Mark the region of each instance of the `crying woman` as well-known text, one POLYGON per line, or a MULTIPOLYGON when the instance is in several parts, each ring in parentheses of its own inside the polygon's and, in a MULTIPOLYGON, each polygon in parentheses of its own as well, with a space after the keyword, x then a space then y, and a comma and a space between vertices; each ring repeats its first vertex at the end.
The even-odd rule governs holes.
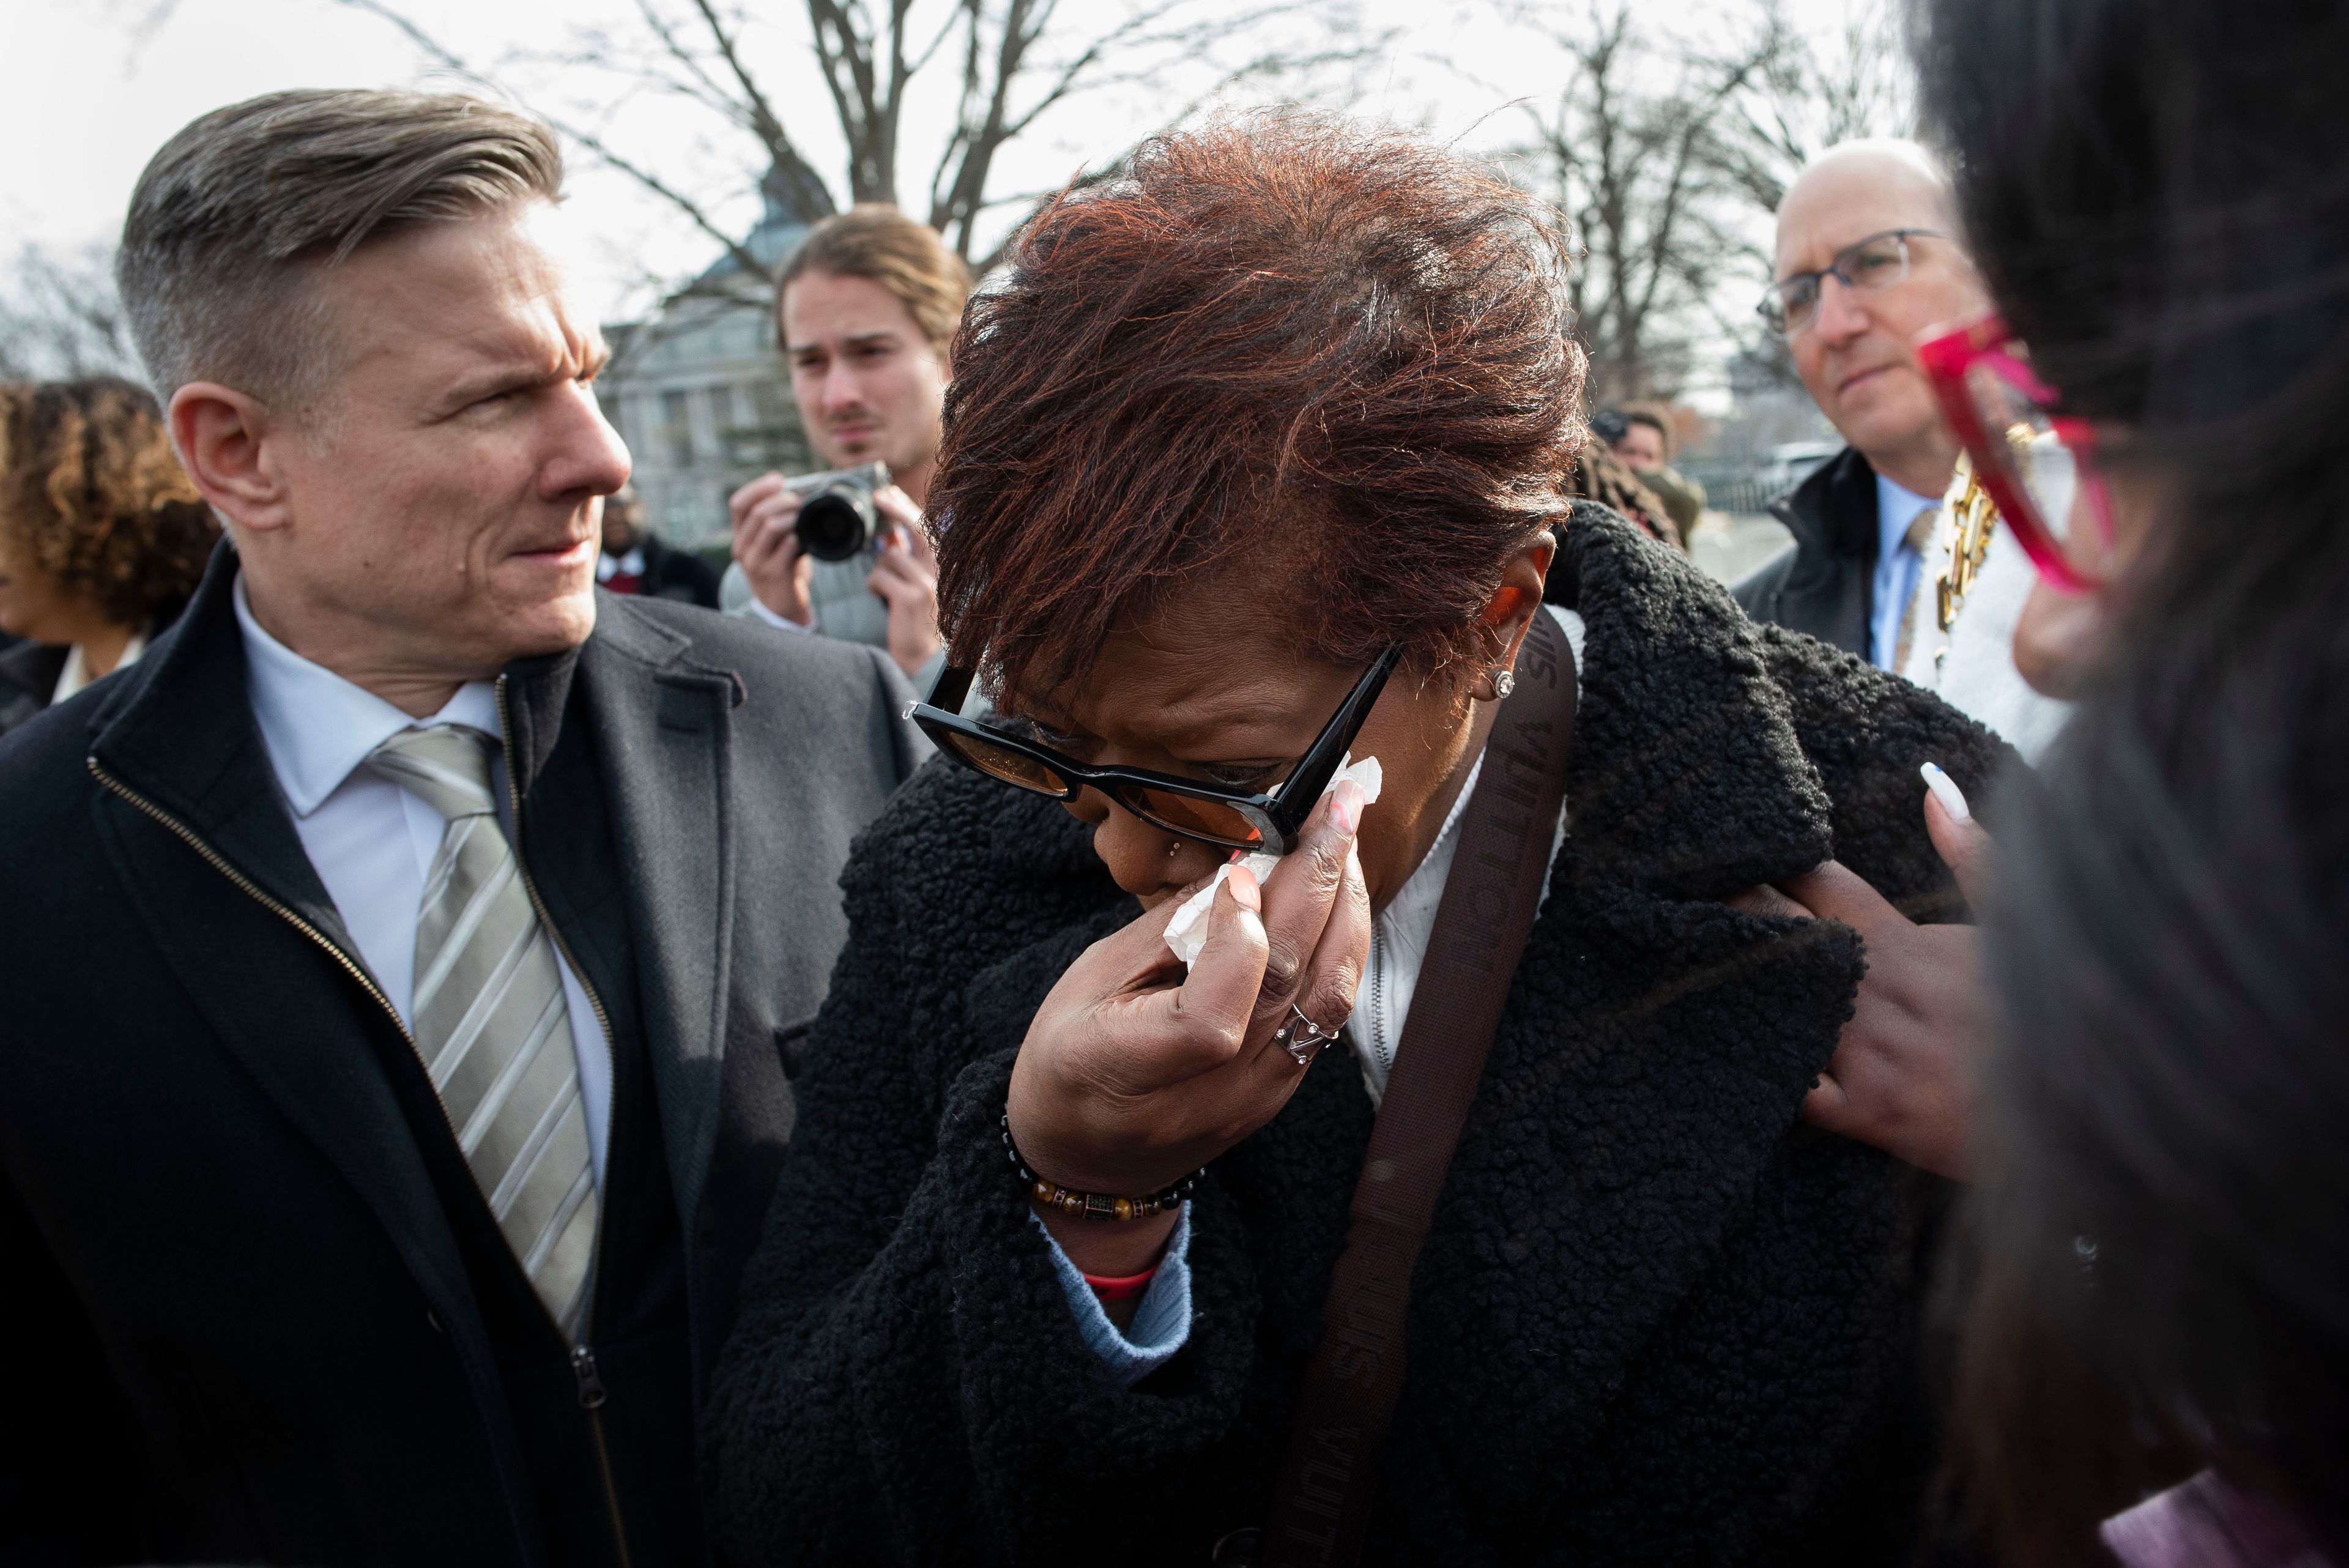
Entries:
POLYGON ((1561 493, 1582 436, 1564 231, 1554 214, 1461 156, 1334 120, 1276 116, 1159 139, 1120 178, 1061 196, 1031 220, 962 324, 932 511, 952 666, 921 720, 943 751, 864 839, 844 877, 853 934, 797 1076, 798 1124, 706 1433, 726 1554, 754 1563, 1889 1563, 1909 1556, 1935 1449, 1918 1316, 1943 1183, 1802 1123, 1800 1106, 1834 1052, 1866 959, 1848 927, 1753 915, 1721 900, 1837 858, 1908 909, 1965 915, 1922 829, 1920 762, 1981 784, 2002 749, 1934 698, 1807 638, 1749 624, 1725 592, 1611 513, 1561 493), (974 680, 995 708, 982 722, 953 711, 974 680))

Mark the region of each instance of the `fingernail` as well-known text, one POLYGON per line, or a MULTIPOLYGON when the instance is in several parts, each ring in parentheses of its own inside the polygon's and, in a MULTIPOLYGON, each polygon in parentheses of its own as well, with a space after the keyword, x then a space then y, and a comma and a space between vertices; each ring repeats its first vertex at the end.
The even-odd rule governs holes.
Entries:
POLYGON ((1226 881, 1235 900, 1246 910, 1253 911, 1261 909, 1261 891, 1256 877, 1245 866, 1236 864, 1231 867, 1226 874, 1226 881))
POLYGON ((1358 830, 1364 804, 1364 793, 1360 784, 1351 780, 1344 780, 1332 792, 1330 812, 1331 821, 1342 834, 1350 836, 1358 830))
POLYGON ((1954 780, 1934 763, 1927 762, 1920 765, 1920 774, 1931 793, 1953 820, 1961 823, 1970 822, 1971 818, 1970 807, 1965 795, 1954 780))

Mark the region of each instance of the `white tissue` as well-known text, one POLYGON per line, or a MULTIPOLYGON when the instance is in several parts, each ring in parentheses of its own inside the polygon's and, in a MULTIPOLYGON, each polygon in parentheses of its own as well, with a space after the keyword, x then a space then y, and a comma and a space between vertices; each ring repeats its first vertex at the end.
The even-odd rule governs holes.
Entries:
MULTIPOLYGON (((1186 965, 1195 961, 1206 939, 1207 918, 1216 892, 1228 877, 1233 862, 1218 868, 1211 882, 1190 898, 1174 916, 1164 932, 1164 940, 1177 958, 1186 965)), ((1342 781, 1350 779, 1361 788, 1366 805, 1378 800, 1382 784, 1382 768, 1376 756, 1366 757, 1357 763, 1349 753, 1325 795, 1342 781)), ((1279 857, 1264 852, 1244 855, 1236 864, 1246 867, 1259 882, 1278 865, 1279 857)))

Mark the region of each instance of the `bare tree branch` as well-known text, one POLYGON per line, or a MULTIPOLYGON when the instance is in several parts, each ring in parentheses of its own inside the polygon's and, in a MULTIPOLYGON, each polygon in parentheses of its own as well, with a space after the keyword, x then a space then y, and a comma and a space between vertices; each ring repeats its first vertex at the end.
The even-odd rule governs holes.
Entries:
MULTIPOLYGON (((1295 80, 1366 57, 1392 36, 1361 37, 1350 0, 1264 0, 1236 10, 1220 0, 1090 0, 1081 8, 1054 0, 805 0, 804 7, 737 9, 726 0, 632 0, 640 39, 581 26, 560 50, 510 52, 499 71, 572 83, 586 70, 618 78, 622 90, 588 101, 566 87, 576 113, 547 112, 543 93, 517 92, 568 139, 676 210, 696 230, 719 243, 744 274, 763 270, 696 185, 629 148, 621 113, 633 98, 650 93, 691 103, 752 143, 767 163, 768 193, 809 219, 836 211, 835 190, 801 151, 813 135, 806 94, 793 100, 771 89, 774 46, 806 48, 824 85, 829 119, 846 145, 844 192, 849 202, 897 201, 905 107, 927 68, 957 71, 956 109, 929 168, 927 217, 968 259, 978 245, 980 223, 1015 201, 994 189, 1006 146, 1032 134, 1082 93, 1142 85, 1157 93, 1208 77, 1214 83, 1165 122, 1181 123, 1209 99, 1247 81, 1295 80), (1282 43, 1282 31, 1310 40, 1305 47, 1282 43)), ((398 0, 329 0, 388 22, 434 65, 488 83, 490 74, 443 43, 398 0)))
POLYGON ((775 176, 781 180, 798 211, 810 218, 829 214, 835 208, 825 184, 793 146, 770 100, 742 63, 738 47, 709 0, 692 0, 739 87, 750 113, 752 126, 772 159, 775 176))
POLYGON ((1785 57, 1788 36, 1772 11, 1738 26, 1724 18, 1698 17, 1666 34, 1627 0, 1589 0, 1580 26, 1555 35, 1568 78, 1550 109, 1528 109, 1534 142, 1517 155, 1555 195, 1578 236, 1583 260, 1569 286, 1592 361, 1593 395, 1604 400, 1672 391, 1687 377, 1698 336, 1712 331, 1713 298, 1746 262, 1748 251, 1735 237, 1736 222, 1748 209, 1738 150, 1744 133, 1744 106, 1785 57))
POLYGON ((445 67, 468 76, 474 75, 470 66, 404 14, 379 0, 334 0, 336 4, 374 16, 394 26, 428 57, 445 67))
POLYGON ((110 249, 101 245, 62 255, 34 243, 26 243, 0 277, 0 379, 25 380, 72 379, 94 375, 119 375, 137 381, 145 379, 112 280, 110 249))

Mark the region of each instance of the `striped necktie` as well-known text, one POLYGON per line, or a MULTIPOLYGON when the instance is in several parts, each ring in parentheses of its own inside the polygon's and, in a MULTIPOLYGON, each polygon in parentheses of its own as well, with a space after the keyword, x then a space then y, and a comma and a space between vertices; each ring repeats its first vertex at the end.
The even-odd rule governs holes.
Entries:
POLYGON ((403 731, 369 753, 372 770, 423 800, 447 820, 444 836, 430 867, 417 919, 411 1018, 416 1044, 470 1166, 504 1238, 566 1340, 575 1340, 584 1312, 599 1209, 563 981, 551 938, 537 919, 511 845, 498 822, 490 766, 496 740, 467 727, 444 725, 403 731))
POLYGON ((1898 626, 1891 671, 1897 675, 1905 670, 1913 645, 1921 605, 1929 597, 1927 589, 1933 564, 1926 554, 1942 513, 1939 504, 1921 509, 1904 533, 1904 543, 1920 556, 1917 575, 1898 626))

